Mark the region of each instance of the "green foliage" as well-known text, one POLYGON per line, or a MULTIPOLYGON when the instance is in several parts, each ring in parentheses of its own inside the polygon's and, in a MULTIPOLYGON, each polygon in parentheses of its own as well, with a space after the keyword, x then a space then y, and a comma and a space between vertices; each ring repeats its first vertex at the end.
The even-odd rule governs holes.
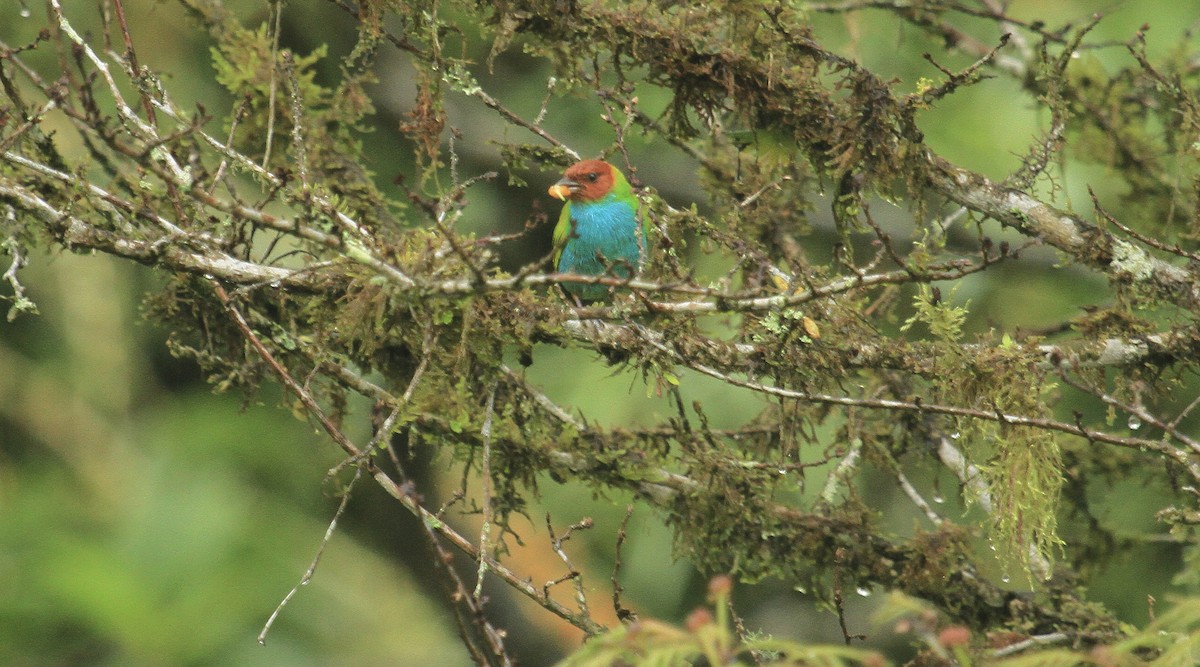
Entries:
POLYGON ((927 284, 921 284, 913 300, 914 314, 908 318, 899 329, 906 332, 919 322, 925 324, 934 337, 947 343, 958 343, 962 337, 962 329, 969 313, 969 301, 961 306, 951 304, 957 288, 952 290, 947 300, 942 299, 940 289, 927 284))
MULTIPOLYGON (((342 70, 344 77, 333 89, 317 83, 317 67, 328 58, 328 48, 322 44, 303 57, 286 51, 281 65, 278 44, 265 23, 254 29, 246 28, 230 19, 212 27, 219 43, 210 49, 216 79, 238 102, 237 112, 229 118, 225 131, 229 132, 235 148, 259 162, 269 158, 266 167, 304 180, 304 189, 313 189, 333 197, 339 208, 383 234, 396 224, 389 209, 402 210, 404 204, 383 196, 374 184, 371 173, 361 159, 363 133, 370 131, 364 120, 376 111, 365 87, 377 81, 371 67, 375 54, 367 26, 353 53, 345 60, 342 70)), ((301 195, 300 205, 310 205, 301 195)))
MULTIPOLYGON (((990 542, 1007 569, 1016 565, 1030 578, 1049 578, 1055 553, 1063 544, 1056 531, 1062 484, 1062 455, 1055 435, 1044 430, 1006 423, 1003 417, 995 421, 960 419, 951 438, 968 446, 974 457, 990 457, 979 469, 987 482, 985 487, 968 487, 967 501, 986 504, 991 520, 990 542)), ((940 374, 934 383, 935 394, 946 400, 957 400, 968 406, 1004 414, 1041 415, 1048 411, 1044 401, 1056 386, 1028 372, 1029 365, 1038 357, 1036 350, 1020 349, 1008 338, 985 358, 965 359, 955 344, 941 360, 940 374)), ((961 340, 970 304, 953 305, 954 289, 945 300, 933 286, 921 285, 913 299, 914 312, 900 328, 905 332, 919 322, 925 325, 933 336, 947 343, 957 344, 961 340)))

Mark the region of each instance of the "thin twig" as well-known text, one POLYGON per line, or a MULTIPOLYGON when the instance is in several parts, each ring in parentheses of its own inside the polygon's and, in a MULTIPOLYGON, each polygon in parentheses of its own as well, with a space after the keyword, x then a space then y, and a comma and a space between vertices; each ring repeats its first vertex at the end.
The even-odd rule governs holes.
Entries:
POLYGON ((537 135, 565 153, 574 160, 581 160, 580 154, 563 142, 551 135, 539 124, 526 121, 505 107, 494 97, 479 88, 475 88, 470 91, 472 95, 481 101, 486 106, 494 110, 509 122, 524 128, 537 135))
POLYGON ((490 533, 493 519, 493 498, 491 462, 492 427, 495 398, 499 381, 493 383, 488 395, 485 416, 481 429, 482 451, 481 455, 482 461, 481 477, 483 522, 480 530, 477 578, 473 594, 474 599, 477 603, 481 600, 483 581, 487 571, 490 533))
MULTIPOLYGON (((125 48, 125 55, 135 76, 140 75, 141 71, 131 35, 127 23, 122 0, 113 0, 113 5, 116 12, 125 48)), ((148 94, 142 91, 142 103, 147 116, 147 120, 152 127, 157 127, 157 122, 153 107, 149 100, 148 94)))
POLYGON ((926 516, 935 526, 940 526, 945 520, 928 504, 902 471, 897 470, 895 474, 898 482, 902 490, 910 499, 926 516))
MULTIPOLYGON (((886 409, 909 412, 940 414, 999 422, 1010 425, 1027 426, 1066 433, 1094 441, 1136 449, 1151 449, 1165 455, 1186 469, 1193 478, 1200 482, 1200 464, 1191 460, 1187 453, 1161 442, 1142 438, 1123 437, 1104 432, 1087 429, 1080 425, 1055 420, 959 406, 887 399, 863 398, 816 393, 770 386, 747 380, 738 379, 705 365, 676 356, 677 360, 683 365, 732 385, 742 387, 773 396, 836 405, 886 409)), ((1156 425, 1165 426, 1156 420, 1156 425)))
POLYGON ((835 468, 827 477, 826 484, 820 496, 825 503, 832 503, 836 500, 838 492, 843 488, 848 488, 849 484, 853 477, 862 453, 863 443, 860 438, 855 438, 850 444, 849 449, 835 468))
MULTIPOLYGON (((9 299, 13 303, 7 315, 7 319, 10 323, 21 313, 37 314, 38 310, 36 304, 26 296, 26 288, 17 275, 20 270, 27 265, 27 259, 19 240, 15 233, 0 245, 10 256, 12 260, 9 266, 4 272, 2 277, 9 283, 13 290, 13 295, 9 299)), ((12 223, 16 215, 13 206, 5 206, 7 222, 12 223)))
POLYGON ((360 457, 362 451, 351 442, 325 413, 311 393, 295 380, 287 370, 266 347, 250 327, 242 313, 233 303, 223 286, 216 279, 210 279, 214 292, 239 330, 260 356, 274 371, 284 385, 299 399, 306 409, 321 425, 328 435, 351 457, 360 457))
MULTIPOLYGON (((403 506, 419 518, 424 525, 431 526, 440 534, 474 559, 486 562, 487 569, 520 592, 535 600, 540 605, 592 635, 604 629, 590 619, 581 617, 571 612, 558 603, 539 595, 537 590, 529 583, 483 552, 478 551, 469 541, 427 510, 418 502, 413 493, 402 488, 382 471, 374 467, 368 460, 364 462, 372 476, 385 492, 401 502, 403 506)), ((259 354, 274 370, 286 387, 298 396, 308 412, 314 416, 334 441, 350 456, 359 456, 361 452, 329 419, 310 393, 294 380, 287 371, 274 357, 248 325, 244 317, 233 304, 222 286, 213 279, 214 290, 238 328, 259 354)))
POLYGON ((1065 371, 1059 376, 1067 384, 1079 390, 1096 397, 1106 404, 1124 411, 1131 415, 1131 420, 1137 418, 1137 426, 1130 426, 1133 431, 1145 424, 1158 428, 1185 445, 1195 453, 1200 455, 1200 441, 1184 433, 1171 424, 1163 421, 1140 404, 1132 404, 1121 400, 1097 388, 1085 386, 1082 382, 1073 379, 1065 371))
POLYGON ((615 546, 614 565, 611 577, 612 589, 612 599, 614 611, 618 619, 623 623, 629 623, 637 620, 637 614, 633 610, 623 606, 620 599, 620 595, 624 590, 619 581, 620 570, 622 565, 621 552, 622 547, 627 537, 627 527, 634 511, 634 504, 628 504, 626 510, 625 515, 618 529, 615 546))
POLYGON ((563 547, 563 542, 569 539, 573 532, 577 530, 584 530, 592 528, 594 523, 590 517, 586 517, 580 521, 569 526, 564 534, 560 536, 555 535, 550 514, 546 514, 546 523, 553 550, 568 568, 568 573, 556 580, 548 583, 543 587, 543 594, 549 598, 549 587, 571 579, 575 585, 576 600, 581 615, 585 617, 591 617, 587 602, 582 575, 572 564, 563 547))
MULTIPOLYGON (((304 135, 304 115, 299 82, 296 70, 294 56, 290 50, 286 50, 282 55, 282 67, 287 78, 291 102, 290 106, 292 119, 292 142, 297 173, 301 184, 302 191, 306 193, 312 188, 309 180, 307 146, 304 135)), ((276 2, 277 8, 282 6, 282 2, 276 2)), ((280 15, 282 9, 276 9, 280 15)))
POLYGON ((849 633, 845 617, 842 581, 842 561, 845 556, 845 549, 839 546, 834 552, 833 575, 833 600, 840 628, 844 641, 847 646, 851 645, 853 639, 866 640, 866 635, 849 633))
POLYGON ((306 586, 311 580, 314 575, 322 556, 334 533, 338 522, 348 506, 352 490, 362 475, 362 467, 355 468, 355 473, 342 494, 342 498, 337 509, 324 534, 317 551, 308 568, 298 583, 283 598, 272 613, 264 625, 257 638, 258 643, 265 646, 267 636, 273 624, 284 608, 301 587, 306 586))
POLYGON ((282 0, 271 0, 272 18, 271 36, 272 40, 271 51, 270 76, 268 88, 268 102, 266 135, 261 168, 267 171, 270 167, 270 159, 272 150, 275 120, 276 116, 275 110, 277 93, 277 81, 279 46, 282 10, 283 4, 282 0))
POLYGON ((1042 635, 1037 635, 1031 636, 1024 640, 999 648, 992 652, 991 656, 994 658, 1000 658, 1012 655, 1034 647, 1066 643, 1072 639, 1068 634, 1060 632, 1055 632, 1042 635))

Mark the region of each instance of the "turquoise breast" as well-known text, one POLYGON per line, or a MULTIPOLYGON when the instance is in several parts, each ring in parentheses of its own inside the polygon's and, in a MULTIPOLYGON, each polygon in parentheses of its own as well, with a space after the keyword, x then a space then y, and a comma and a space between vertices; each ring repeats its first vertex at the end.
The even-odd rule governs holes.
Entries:
MULTIPOLYGON (((570 203, 571 235, 563 248, 557 267, 557 271, 589 275, 610 275, 623 278, 631 277, 641 266, 645 253, 645 244, 634 208, 629 203, 610 197, 597 202, 574 202, 570 203)), ((563 289, 585 301, 601 300, 610 296, 609 286, 563 283, 563 289)))

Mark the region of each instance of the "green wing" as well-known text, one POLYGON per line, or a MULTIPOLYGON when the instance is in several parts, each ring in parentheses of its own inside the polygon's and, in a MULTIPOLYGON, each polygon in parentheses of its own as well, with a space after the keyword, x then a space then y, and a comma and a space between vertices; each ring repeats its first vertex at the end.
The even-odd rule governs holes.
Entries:
POLYGON ((627 204, 636 213, 636 219, 641 223, 641 236, 639 240, 642 250, 644 260, 649 259, 649 253, 652 227, 649 212, 649 206, 636 195, 628 181, 619 169, 614 168, 614 182, 612 190, 618 200, 627 204))
POLYGON ((636 219, 641 225, 641 237, 639 241, 642 250, 643 262, 648 261, 650 253, 652 225, 651 226, 650 206, 631 192, 629 193, 628 200, 630 205, 635 211, 636 219))
POLYGON ((553 232, 553 241, 554 251, 552 271, 557 271, 559 262, 563 249, 570 237, 572 227, 570 210, 571 206, 570 202, 566 202, 563 207, 558 221, 553 232))

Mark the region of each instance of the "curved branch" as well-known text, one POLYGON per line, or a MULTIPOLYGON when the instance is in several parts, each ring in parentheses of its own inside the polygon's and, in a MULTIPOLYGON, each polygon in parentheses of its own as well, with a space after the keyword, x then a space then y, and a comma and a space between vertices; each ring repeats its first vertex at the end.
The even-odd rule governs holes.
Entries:
POLYGON ((1153 289, 1159 297, 1191 310, 1200 305, 1200 277, 1192 270, 1169 263, 1152 255, 1146 249, 1123 240, 1073 214, 1065 212, 1023 191, 998 184, 982 175, 956 166, 930 153, 931 174, 929 183, 937 191, 952 201, 992 218, 1028 236, 1041 239, 1070 256, 1081 264, 1106 272, 1114 281, 1139 284, 1153 289))

